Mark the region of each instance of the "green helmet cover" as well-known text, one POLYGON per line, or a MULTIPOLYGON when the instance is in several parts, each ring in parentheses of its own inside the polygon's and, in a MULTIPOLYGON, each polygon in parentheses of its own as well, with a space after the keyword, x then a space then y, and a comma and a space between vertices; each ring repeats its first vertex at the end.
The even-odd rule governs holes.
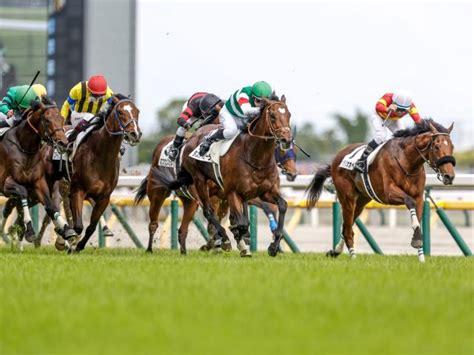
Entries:
POLYGON ((264 81, 260 81, 255 83, 252 87, 252 91, 254 95, 260 98, 269 98, 272 94, 273 91, 271 87, 271 85, 264 81))

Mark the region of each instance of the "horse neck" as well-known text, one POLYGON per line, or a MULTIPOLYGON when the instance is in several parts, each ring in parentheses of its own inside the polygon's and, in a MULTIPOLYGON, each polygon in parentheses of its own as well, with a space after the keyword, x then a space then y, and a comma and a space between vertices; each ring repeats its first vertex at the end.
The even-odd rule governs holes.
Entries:
POLYGON ((98 130, 97 139, 95 146, 99 152, 98 158, 104 160, 108 160, 109 155, 111 154, 115 157, 117 157, 123 140, 123 135, 112 135, 107 132, 104 122, 104 126, 98 130), (108 154, 101 154, 105 152, 108 154))
MULTIPOLYGON (((276 165, 275 156, 275 150, 276 146, 274 138, 267 139, 261 138, 255 136, 247 135, 247 138, 245 142, 244 147, 245 154, 252 165, 267 166, 272 160, 276 165), (257 152, 258 154, 251 155, 248 153, 257 152)), ((261 115, 257 120, 255 125, 255 129, 252 133, 259 136, 269 136, 268 130, 266 126, 265 118, 261 115)))
POLYGON ((421 142, 424 142, 424 139, 419 139, 422 137, 420 136, 417 137, 419 138, 413 137, 406 138, 405 143, 405 148, 403 149, 404 163, 406 167, 408 167, 407 171, 414 171, 420 168, 425 162, 425 151, 422 151, 421 154, 417 151, 424 149, 427 143, 421 144, 421 142))
POLYGON ((32 114, 29 118, 25 119, 15 130, 15 136, 17 141, 23 150, 33 152, 38 150, 41 143, 41 138, 39 134, 32 127, 39 131, 39 123, 41 119, 41 115, 32 114))

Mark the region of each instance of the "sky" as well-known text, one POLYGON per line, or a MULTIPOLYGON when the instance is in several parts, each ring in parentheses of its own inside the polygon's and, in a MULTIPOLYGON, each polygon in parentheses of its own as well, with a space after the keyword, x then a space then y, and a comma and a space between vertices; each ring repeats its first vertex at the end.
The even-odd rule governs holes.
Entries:
MULTIPOLYGON (((271 1, 267 0, 239 1, 166 1, 138 0, 137 19, 137 101, 141 111, 140 120, 145 133, 156 130, 155 116, 158 109, 175 97, 188 97, 196 91, 212 92, 226 99, 236 90, 260 80, 268 81, 280 95, 285 93, 293 124, 300 125, 311 121, 319 133, 337 126, 331 115, 337 112, 352 116, 358 108, 367 113, 373 113, 376 102, 383 94, 397 90, 408 90, 423 117, 431 117, 446 127, 454 121, 453 140, 458 148, 474 148, 473 89, 473 6, 470 1, 457 2, 399 1, 394 2, 374 1, 271 1)), ((403 122, 408 125, 411 121, 406 117, 403 122)))

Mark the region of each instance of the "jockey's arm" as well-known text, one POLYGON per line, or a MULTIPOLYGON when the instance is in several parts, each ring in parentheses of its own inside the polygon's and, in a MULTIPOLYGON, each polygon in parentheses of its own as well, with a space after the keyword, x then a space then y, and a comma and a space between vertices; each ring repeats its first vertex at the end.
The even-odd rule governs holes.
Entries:
POLYGON ((81 83, 79 83, 70 90, 69 95, 66 100, 65 100, 61 109, 61 114, 66 120, 71 111, 73 111, 76 103, 81 97, 81 83))
POLYGON ((386 94, 378 100, 375 108, 376 112, 381 118, 386 119, 389 111, 389 107, 392 103, 392 97, 387 94, 386 94))
POLYGON ((248 95, 246 93, 242 92, 238 97, 238 103, 241 109, 245 116, 251 117, 255 117, 256 116, 260 113, 261 109, 260 107, 252 107, 250 103, 250 99, 248 95))
POLYGON ((0 112, 6 115, 13 109, 14 98, 16 94, 16 93, 13 88, 9 88, 6 95, 2 100, 0 103, 0 112))
POLYGON ((418 124, 422 122, 422 119, 418 112, 418 111, 415 105, 412 103, 408 111, 408 112, 410 116, 416 124, 418 124))

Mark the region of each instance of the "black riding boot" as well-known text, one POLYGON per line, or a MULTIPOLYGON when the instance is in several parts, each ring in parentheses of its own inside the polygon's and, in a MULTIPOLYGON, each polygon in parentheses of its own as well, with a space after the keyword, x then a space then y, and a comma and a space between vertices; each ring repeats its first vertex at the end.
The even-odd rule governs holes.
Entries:
POLYGON ((179 152, 179 149, 183 143, 184 137, 185 136, 182 136, 176 135, 173 141, 173 144, 170 146, 168 154, 168 158, 172 161, 176 160, 177 157, 179 152))
POLYGON ((359 171, 357 172, 363 173, 366 169, 366 161, 371 152, 373 152, 378 145, 374 140, 373 140, 368 143, 368 144, 358 161, 355 163, 354 170, 359 171))
POLYGON ((212 143, 225 139, 224 135, 223 134, 223 128, 219 128, 214 134, 205 138, 204 139, 201 145, 200 150, 199 152, 201 156, 204 156, 209 150, 212 143))
POLYGON ((80 133, 84 131, 89 127, 90 123, 84 119, 79 122, 71 133, 68 138, 68 141, 69 143, 74 142, 78 135, 80 133))

